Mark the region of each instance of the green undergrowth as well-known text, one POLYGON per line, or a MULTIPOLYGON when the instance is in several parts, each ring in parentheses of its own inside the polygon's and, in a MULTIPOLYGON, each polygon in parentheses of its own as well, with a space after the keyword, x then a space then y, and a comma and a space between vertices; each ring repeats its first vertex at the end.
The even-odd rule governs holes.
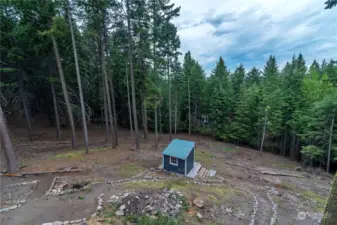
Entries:
POLYGON ((145 168, 135 162, 134 163, 130 163, 124 164, 120 167, 120 175, 123 177, 131 177, 136 175, 140 173, 145 170, 145 168))
POLYGON ((240 149, 238 148, 233 147, 227 146, 221 149, 226 152, 238 151, 240 149))
POLYGON ((277 168, 285 169, 289 169, 293 170, 296 166, 294 164, 290 163, 282 162, 272 161, 271 164, 272 167, 277 168))
POLYGON ((200 162, 201 163, 207 167, 207 166, 211 166, 213 165, 213 161, 215 158, 213 154, 211 152, 202 150, 200 149, 199 149, 195 151, 195 160, 196 162, 200 162))
POLYGON ((139 225, 181 225, 185 224, 182 216, 175 218, 168 216, 160 214, 157 215, 152 217, 151 217, 143 215, 144 216, 130 216, 126 217, 126 221, 139 225))
POLYGON ((123 224, 127 224, 148 225, 181 225, 186 224, 184 220, 183 214, 181 214, 177 217, 172 217, 165 215, 159 213, 153 216, 141 215, 130 215, 123 217, 117 217, 115 211, 116 213, 117 208, 115 205, 111 205, 103 210, 103 218, 105 223, 110 224, 120 224, 120 222, 123 222, 123 224))
MULTIPOLYGON (((83 148, 84 149, 69 152, 60 154, 57 154, 53 157, 56 158, 82 158, 85 154, 85 149, 83 148)), ((100 147, 98 148, 91 148, 89 149, 89 153, 96 152, 104 151, 108 149, 105 147, 100 147)))
POLYGON ((327 202, 327 198, 321 196, 311 191, 306 191, 302 192, 301 196, 307 200, 314 200, 316 202, 315 209, 319 212, 324 212, 325 206, 327 202))
POLYGON ((290 190, 291 191, 296 192, 298 191, 296 185, 286 182, 282 181, 278 186, 280 187, 278 188, 290 190))

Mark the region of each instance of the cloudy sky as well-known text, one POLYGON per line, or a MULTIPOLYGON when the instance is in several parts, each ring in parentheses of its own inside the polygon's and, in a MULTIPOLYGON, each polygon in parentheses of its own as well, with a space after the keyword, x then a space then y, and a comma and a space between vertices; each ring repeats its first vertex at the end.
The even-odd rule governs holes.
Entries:
POLYGON ((284 65, 286 61, 291 59, 293 54, 302 53, 309 64, 315 59, 320 61, 327 57, 337 59, 337 8, 324 10, 324 0, 173 0, 177 6, 181 6, 181 15, 174 22, 178 28, 178 33, 181 40, 181 52, 190 51, 208 73, 213 69, 218 58, 222 56, 228 66, 232 71, 241 61, 247 69, 255 66, 262 68, 270 54, 275 55, 280 66, 284 65))

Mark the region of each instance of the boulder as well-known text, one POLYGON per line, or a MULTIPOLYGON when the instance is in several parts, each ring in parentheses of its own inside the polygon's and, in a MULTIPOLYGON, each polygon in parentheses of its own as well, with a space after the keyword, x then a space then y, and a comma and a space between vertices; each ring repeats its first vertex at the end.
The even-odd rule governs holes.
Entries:
POLYGON ((297 167, 296 166, 295 171, 302 171, 302 168, 301 167, 297 167))
POLYGON ((203 208, 204 206, 204 201, 199 198, 195 198, 193 201, 193 204, 197 206, 199 208, 203 208))
POLYGON ((204 217, 199 213, 196 214, 196 215, 198 219, 202 219, 204 217))
POLYGON ((124 216, 124 211, 123 210, 120 210, 116 211, 116 216, 124 216))

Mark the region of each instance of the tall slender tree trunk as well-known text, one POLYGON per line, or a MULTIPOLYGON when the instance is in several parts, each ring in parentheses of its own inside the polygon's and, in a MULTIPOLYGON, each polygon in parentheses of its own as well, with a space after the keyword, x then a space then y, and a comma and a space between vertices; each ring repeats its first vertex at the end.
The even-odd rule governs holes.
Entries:
POLYGON ((292 142, 290 151, 290 155, 293 160, 294 158, 295 153, 294 155, 295 146, 295 143, 296 137, 295 133, 293 133, 292 138, 292 142))
MULTIPOLYGON (((144 139, 147 139, 148 133, 148 119, 147 112, 146 95, 146 91, 145 89, 145 94, 143 93, 142 97, 143 113, 143 123, 144 135, 144 139)), ((141 65, 141 70, 144 75, 144 76, 146 80, 146 75, 145 71, 144 60, 141 59, 140 61, 141 65)))
POLYGON ((104 79, 105 91, 107 103, 108 110, 108 115, 110 124, 111 140, 112 144, 112 148, 115 148, 115 143, 114 128, 113 117, 111 108, 110 95, 108 79, 106 68, 105 48, 104 36, 102 31, 101 42, 101 61, 102 71, 104 79))
MULTIPOLYGON (((111 91, 112 107, 114 123, 114 128, 115 128, 114 130, 115 144, 116 146, 120 145, 118 143, 118 128, 117 117, 115 101, 114 87, 113 84, 112 79, 109 79, 110 87, 111 91)), ((108 68, 109 70, 109 67, 108 68)))
POLYGON ((53 104, 55 120, 56 124, 56 139, 59 140, 60 140, 60 127, 59 116, 58 112, 56 96, 55 92, 54 85, 55 84, 51 83, 51 88, 53 104))
POLYGON ((264 141, 265 137, 265 133, 267 125, 268 116, 268 112, 266 112, 264 123, 262 135, 260 148, 260 152, 264 151, 263 150, 264 141))
MULTIPOLYGON (((109 63, 107 63, 107 67, 108 79, 110 86, 111 92, 110 90, 112 104, 112 108, 114 124, 114 141, 116 146, 118 146, 118 128, 117 117, 115 100, 115 96, 114 85, 112 79, 112 74, 110 68, 109 63)), ((107 39, 107 30, 105 25, 104 28, 104 44, 105 42, 106 55, 109 56, 108 44, 107 39)))
POLYGON ((5 158, 7 163, 7 172, 10 173, 15 173, 19 171, 19 169, 15 154, 13 148, 11 140, 9 136, 9 134, 5 120, 3 111, 2 110, 1 105, 0 108, 0 126, 1 142, 2 148, 4 151, 5 158))
POLYGON ((169 57, 167 57, 167 62, 168 66, 167 70, 168 74, 168 99, 169 97, 168 101, 169 115, 169 128, 170 138, 170 142, 172 139, 172 120, 171 113, 172 115, 171 110, 172 110, 171 107, 171 89, 170 72, 170 64, 169 57))
POLYGON ((148 134, 148 124, 147 126, 148 122, 147 111, 147 105, 145 100, 144 105, 144 116, 145 124, 144 133, 145 139, 147 138, 148 134))
MULTIPOLYGON (((109 119, 108 112, 106 92, 105 88, 104 79, 102 80, 103 82, 102 81, 103 89, 103 93, 104 109, 104 118, 106 131, 105 132, 105 141, 108 142, 110 134, 109 127, 109 119)), ((104 75, 103 76, 104 78, 104 75)))
POLYGON ((146 108, 146 104, 145 100, 144 95, 141 95, 142 107, 143 124, 144 138, 145 139, 147 139, 147 121, 146 108))
POLYGON ((287 137, 287 127, 284 133, 284 140, 283 149, 282 156, 285 156, 286 152, 287 137))
POLYGON ((133 67, 132 46, 131 33, 130 14, 130 5, 129 0, 126 0, 127 16, 128 37, 128 48, 129 58, 130 68, 131 84, 132 104, 133 114, 134 128, 135 134, 136 150, 139 150, 140 148, 139 136, 138 125, 137 113, 136 104, 135 87, 134 74, 133 67))
POLYGON ((178 110, 177 103, 178 105, 177 98, 177 90, 175 93, 175 120, 174 133, 176 136, 177 128, 177 108, 178 110))
POLYGON ((88 144, 89 146, 88 139, 88 133, 87 128, 86 115, 84 103, 82 87, 78 60, 77 53, 76 45, 73 28, 72 22, 70 9, 70 5, 69 0, 67 6, 69 24, 70 28, 74 56, 76 72, 77 80, 79 91, 80 101, 81 109, 82 123, 84 136, 85 148, 85 152, 87 155, 88 151, 88 144))
POLYGON ((195 105, 195 110, 194 115, 195 113, 194 118, 195 125, 194 126, 196 131, 197 127, 197 103, 198 103, 196 100, 195 105))
MULTIPOLYGON (((100 91, 103 97, 103 110, 102 119, 102 123, 105 123, 105 142, 108 143, 110 134, 109 121, 108 108, 107 101, 107 97, 105 83, 105 78, 103 73, 102 64, 101 66, 101 84, 98 85, 100 91), (99 86, 102 85, 101 87, 99 86)), ((101 54, 102 56, 101 49, 101 40, 100 36, 97 40, 98 46, 98 61, 102 62, 101 59, 101 54)))
POLYGON ((161 106, 159 106, 159 136, 160 138, 163 133, 162 128, 162 117, 161 110, 161 106))
POLYGON ((27 101, 25 93, 24 94, 23 81, 24 71, 21 69, 19 77, 19 85, 20 95, 24 110, 24 112, 27 124, 28 137, 29 141, 32 141, 32 137, 31 124, 30 116, 27 104, 27 101))
POLYGON ((133 129, 132 112, 130 98, 129 83, 127 67, 127 63, 126 66, 126 80, 127 92, 128 106, 129 118, 130 130, 132 143, 133 143, 133 139, 134 137, 133 133, 133 129))
POLYGON ((327 166, 327 172, 329 172, 330 168, 331 154, 332 138, 333 134, 333 130, 335 118, 335 113, 332 119, 330 129, 329 140, 328 151, 327 166))
POLYGON ((188 104, 189 116, 188 114, 189 121, 188 130, 190 136, 191 134, 191 112, 190 97, 190 80, 188 77, 188 104))
POLYGON ((157 106, 155 109, 155 146, 157 150, 158 148, 158 127, 157 112, 157 106))
POLYGON ((70 104, 65 80, 62 66, 58 49, 57 43, 55 37, 52 35, 51 37, 53 45, 55 56, 59 73, 62 87, 63 92, 66 106, 68 115, 68 117, 72 132, 72 148, 75 148, 76 146, 76 135, 74 121, 72 112, 70 104))

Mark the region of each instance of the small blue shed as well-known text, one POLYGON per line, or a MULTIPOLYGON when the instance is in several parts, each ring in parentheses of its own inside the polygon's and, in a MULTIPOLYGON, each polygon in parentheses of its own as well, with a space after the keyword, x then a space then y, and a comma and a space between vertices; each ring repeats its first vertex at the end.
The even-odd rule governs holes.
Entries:
POLYGON ((190 172, 194 165, 194 156, 195 144, 194 142, 176 139, 174 139, 167 147, 163 152, 163 169, 165 170, 174 172, 186 175, 190 172))

